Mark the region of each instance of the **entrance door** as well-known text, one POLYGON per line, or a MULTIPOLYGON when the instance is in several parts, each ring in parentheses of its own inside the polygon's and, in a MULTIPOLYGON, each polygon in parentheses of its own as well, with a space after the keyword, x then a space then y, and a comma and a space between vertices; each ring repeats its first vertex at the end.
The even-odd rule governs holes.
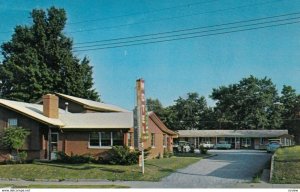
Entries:
POLYGON ((51 135, 50 151, 51 151, 50 159, 52 160, 56 160, 57 159, 58 145, 58 140, 59 136, 58 132, 52 132, 51 135))

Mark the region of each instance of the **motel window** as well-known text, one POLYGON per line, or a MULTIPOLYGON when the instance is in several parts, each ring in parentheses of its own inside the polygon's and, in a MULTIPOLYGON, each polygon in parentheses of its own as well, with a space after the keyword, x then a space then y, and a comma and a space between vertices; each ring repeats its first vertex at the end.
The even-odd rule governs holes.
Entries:
POLYGON ((251 145, 251 139, 249 138, 243 138, 242 141, 242 146, 246 147, 250 147, 251 145))
POLYGON ((164 147, 167 146, 167 135, 165 134, 163 134, 163 145, 164 147))
POLYGON ((100 132, 100 146, 112 146, 111 137, 112 137, 112 133, 110 132, 100 132))
POLYGON ((123 146, 123 136, 122 132, 111 132, 105 131, 107 132, 102 131, 104 132, 94 132, 90 133, 89 142, 89 146, 92 147, 109 147, 117 145, 119 145, 123 146))
POLYGON ((265 141, 265 138, 260 138, 260 145, 264 145, 265 141))
POLYGON ((99 138, 99 134, 96 132, 92 132, 94 133, 90 133, 90 138, 89 136, 90 142, 89 140, 89 145, 94 147, 98 147, 100 142, 98 141, 100 141, 99 138))
POLYGON ((155 147, 155 134, 153 133, 151 133, 151 146, 154 147, 155 147))
POLYGON ((7 123, 8 127, 17 127, 18 126, 18 122, 16 118, 12 118, 8 119, 8 125, 7 123))
POLYGON ((112 132, 113 136, 113 145, 116 146, 114 145, 123 146, 123 134, 120 132, 112 132))

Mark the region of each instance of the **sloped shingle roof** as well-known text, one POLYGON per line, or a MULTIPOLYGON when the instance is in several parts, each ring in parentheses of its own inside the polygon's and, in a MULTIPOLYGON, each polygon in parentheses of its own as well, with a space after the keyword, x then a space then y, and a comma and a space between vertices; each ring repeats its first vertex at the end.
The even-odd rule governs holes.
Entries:
POLYGON ((120 107, 113 105, 103 103, 90 100, 77 97, 72 96, 59 93, 55 93, 57 96, 62 97, 68 100, 70 100, 74 102, 79 104, 84 105, 85 108, 92 109, 107 111, 116 112, 129 112, 129 111, 120 107))
POLYGON ((0 105, 1 105, 12 110, 25 115, 35 119, 41 122, 55 126, 61 127, 64 125, 62 121, 59 119, 49 118, 43 115, 42 109, 43 107, 42 105, 26 103, 22 102, 12 101, 8 100, 0 99, 0 105))
POLYGON ((38 121, 46 124, 62 128, 62 129, 79 128, 133 128, 133 112, 108 112, 86 113, 68 113, 64 111, 66 110, 59 109, 59 118, 57 119, 53 118, 49 118, 43 115, 43 105, 38 104, 34 104, 22 102, 13 101, 2 99, 0 99, 0 104, 4 107, 12 110, 22 114, 38 121))
POLYGON ((277 137, 286 134, 288 134, 288 130, 178 130, 179 137, 258 137, 277 137))
POLYGON ((159 118, 155 113, 151 111, 151 112, 148 113, 149 118, 151 118, 154 123, 160 128, 162 132, 169 134, 170 135, 177 136, 179 135, 175 132, 167 128, 166 126, 159 118))
POLYGON ((60 118, 61 120, 65 125, 62 129, 83 128, 132 128, 133 126, 133 113, 131 112, 112 112, 108 113, 70 113, 60 114, 60 118))

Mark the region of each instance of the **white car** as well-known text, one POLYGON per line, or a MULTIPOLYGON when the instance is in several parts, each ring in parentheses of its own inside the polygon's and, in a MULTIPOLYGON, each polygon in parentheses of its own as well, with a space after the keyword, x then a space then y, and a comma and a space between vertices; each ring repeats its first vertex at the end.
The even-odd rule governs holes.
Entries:
POLYGON ((208 142, 200 144, 201 145, 205 148, 209 149, 213 149, 214 148, 214 144, 212 144, 208 142))
POLYGON ((179 141, 179 143, 174 145, 174 149, 175 147, 178 151, 179 152, 190 152, 191 148, 190 143, 185 141, 179 141))

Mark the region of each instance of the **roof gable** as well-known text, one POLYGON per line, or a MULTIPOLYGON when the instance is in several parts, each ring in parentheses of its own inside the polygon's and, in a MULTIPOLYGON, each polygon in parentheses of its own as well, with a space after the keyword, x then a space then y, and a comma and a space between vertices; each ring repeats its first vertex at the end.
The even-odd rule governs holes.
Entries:
POLYGON ((175 132, 167 128, 165 125, 154 112, 152 112, 152 111, 148 113, 149 118, 156 124, 161 131, 170 135, 176 136, 179 135, 175 132))
POLYGON ((61 127, 64 125, 59 119, 49 118, 43 115, 42 109, 42 105, 26 103, 22 102, 12 101, 8 100, 0 99, 0 105, 4 107, 19 113, 34 119, 38 121, 49 125, 61 127))
POLYGON ((102 103, 100 102, 90 100, 77 97, 64 94, 60 93, 54 93, 59 97, 61 97, 65 99, 65 100, 69 100, 73 102, 83 106, 86 109, 90 109, 98 111, 116 112, 129 112, 129 111, 120 107, 114 105, 102 103))
POLYGON ((57 127, 64 129, 78 129, 78 128, 82 129, 115 128, 133 128, 133 112, 106 112, 84 113, 69 113, 64 110, 59 109, 59 118, 57 119, 47 117, 43 115, 43 105, 38 104, 34 104, 22 102, 6 100, 4 99, 0 99, 0 105, 8 109, 13 111, 45 124, 57 127))

